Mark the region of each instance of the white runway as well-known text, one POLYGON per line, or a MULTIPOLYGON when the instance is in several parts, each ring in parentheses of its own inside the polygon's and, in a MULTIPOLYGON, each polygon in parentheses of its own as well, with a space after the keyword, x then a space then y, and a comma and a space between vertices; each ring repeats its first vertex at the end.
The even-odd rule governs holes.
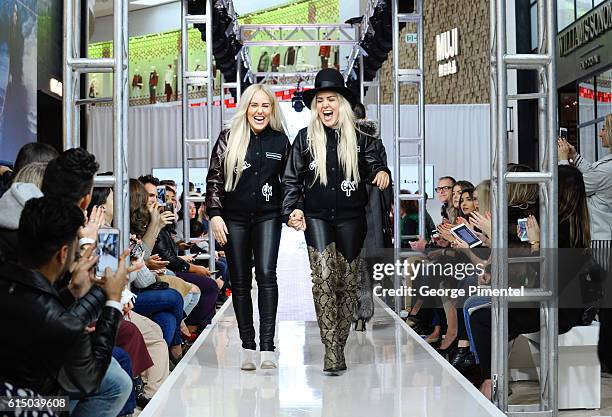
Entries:
POLYGON ((320 340, 312 303, 307 259, 301 235, 284 228, 278 272, 280 295, 276 343, 279 360, 279 370, 247 372, 239 369, 240 340, 231 303, 227 302, 218 313, 213 323, 200 337, 140 416, 147 417, 264 417, 288 416, 371 417, 504 416, 495 407, 481 396, 478 391, 381 302, 377 300, 376 312, 365 333, 352 332, 348 340, 346 357, 349 370, 340 376, 326 376, 322 374, 323 347, 320 340))

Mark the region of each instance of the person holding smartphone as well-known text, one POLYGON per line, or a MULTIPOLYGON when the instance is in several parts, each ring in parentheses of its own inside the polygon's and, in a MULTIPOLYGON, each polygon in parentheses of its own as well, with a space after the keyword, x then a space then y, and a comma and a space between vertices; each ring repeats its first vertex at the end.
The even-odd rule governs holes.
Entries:
MULTIPOLYGON (((575 147, 568 143, 566 139, 559 137, 558 142, 558 157, 560 166, 571 164, 579 169, 583 175, 587 196, 587 200, 590 218, 591 246, 595 257, 599 264, 606 270, 610 270, 609 259, 611 254, 612 240, 612 152, 592 164, 576 151, 575 147)), ((610 149, 612 141, 612 115, 607 115, 599 135, 602 147, 610 149)))
POLYGON ((344 350, 349 333, 357 296, 356 290, 358 273, 362 259, 361 252, 367 231, 365 209, 368 199, 365 184, 370 183, 383 190, 390 185, 390 173, 377 148, 377 139, 356 129, 352 107, 357 102, 352 92, 345 87, 343 75, 338 71, 330 68, 319 71, 315 78, 315 88, 304 92, 304 103, 312 110, 310 124, 299 132, 293 143, 283 178, 283 215, 289 226, 305 232, 313 283, 313 295, 321 339, 325 347, 323 371, 331 376, 346 369, 344 350))
POLYGON ((267 86, 256 84, 247 88, 242 95, 239 107, 232 120, 230 129, 222 131, 213 149, 207 177, 206 208, 210 221, 210 230, 218 243, 224 247, 232 283, 232 299, 242 343, 241 370, 254 370, 256 347, 251 296, 252 258, 255 266, 255 278, 258 284, 258 303, 260 319, 260 335, 261 369, 277 368, 274 340, 278 295, 276 269, 281 233, 281 176, 291 147, 283 127, 281 111, 275 95, 267 86))

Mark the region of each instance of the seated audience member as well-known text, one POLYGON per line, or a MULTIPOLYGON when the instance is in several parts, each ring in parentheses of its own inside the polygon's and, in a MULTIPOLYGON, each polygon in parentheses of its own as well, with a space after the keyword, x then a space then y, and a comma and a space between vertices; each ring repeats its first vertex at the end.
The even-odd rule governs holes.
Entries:
POLYGON ((2 196, 10 186, 12 182, 16 182, 15 178, 22 168, 32 163, 37 162, 46 163, 52 159, 56 158, 59 154, 53 147, 47 144, 35 142, 24 144, 18 153, 12 171, 6 167, 0 167, 0 196, 2 196))
MULTIPOLYGON (((558 179, 559 183, 558 238, 559 255, 557 260, 558 264, 558 292, 559 296, 558 329, 560 335, 568 331, 580 320, 583 309, 574 307, 581 302, 575 300, 580 295, 580 288, 576 289, 577 278, 591 259, 591 255, 587 249, 590 245, 589 217, 585 187, 582 175, 578 169, 563 164, 559 169, 558 179), (573 299, 573 304, 566 302, 568 293, 573 299)), ((472 334, 479 359, 482 376, 485 380, 481 386, 481 391, 487 398, 491 398, 491 309, 479 309, 469 316, 472 334)), ((522 334, 540 331, 540 310, 536 308, 510 308, 508 312, 508 335, 511 340, 522 334)), ((539 239, 530 242, 533 251, 539 250, 539 239)), ((535 216, 531 216, 530 222, 535 222, 535 216)))
POLYGON ((65 151, 59 156, 48 163, 43 180, 41 191, 47 197, 65 200, 76 205, 84 211, 88 207, 93 187, 94 177, 99 167, 94 156, 84 149, 80 148, 73 148, 65 151))
MULTIPOLYGON (((188 274, 191 280, 168 275, 166 268, 169 262, 156 254, 152 254, 151 249, 155 247, 159 234, 166 226, 171 225, 175 218, 173 212, 159 210, 155 196, 151 199, 151 192, 158 180, 153 177, 141 177, 147 184, 139 187, 137 182, 131 182, 132 192, 131 203, 132 231, 141 242, 145 264, 150 272, 156 271, 160 281, 168 283, 170 287, 180 292, 184 299, 184 310, 187 315, 185 322, 187 327, 182 330, 188 340, 193 340, 194 335, 208 324, 214 313, 214 306, 217 295, 216 284, 209 278, 192 274, 188 274)), ((147 273, 147 269, 139 270, 140 279, 147 280, 152 279, 147 273)))
POLYGON ((92 255, 94 247, 90 246, 75 264, 78 247, 78 232, 83 225, 84 214, 73 204, 55 198, 43 197, 29 200, 23 209, 19 225, 19 264, 6 264, 0 268, 0 327, 12 337, 4 338, 0 346, 0 356, 11 360, 0 361, 0 379, 16 386, 30 389, 41 395, 54 395, 68 393, 79 401, 72 403, 72 416, 82 417, 87 416, 116 417, 132 390, 132 380, 111 358, 117 330, 122 314, 120 302, 121 293, 127 282, 127 271, 124 259, 116 273, 107 270, 103 280, 99 284, 105 293, 107 300, 93 332, 86 332, 87 322, 67 308, 53 284, 72 268, 71 285, 79 289, 81 294, 87 293, 94 281, 93 271, 98 258, 92 255))
POLYGON ((206 325, 214 314, 216 301, 218 296, 219 290, 224 284, 221 278, 214 279, 210 277, 210 271, 206 267, 194 264, 194 258, 192 255, 180 256, 178 247, 172 236, 172 232, 174 228, 174 223, 165 226, 160 231, 154 246, 153 252, 158 253, 163 260, 168 261, 168 268, 174 272, 179 277, 198 286, 201 292, 200 304, 207 307, 205 311, 200 311, 197 309, 192 312, 191 316, 198 310, 198 320, 202 318, 199 314, 204 314, 205 323, 196 323, 192 321, 192 317, 187 317, 186 324, 193 326, 206 325))
POLYGON ((0 199, 0 213, 3 213, 0 217, 0 265, 11 260, 16 262, 17 256, 18 226, 21 213, 26 202, 31 199, 42 197, 42 193, 34 184, 28 183, 14 183, 4 195, 0 199))

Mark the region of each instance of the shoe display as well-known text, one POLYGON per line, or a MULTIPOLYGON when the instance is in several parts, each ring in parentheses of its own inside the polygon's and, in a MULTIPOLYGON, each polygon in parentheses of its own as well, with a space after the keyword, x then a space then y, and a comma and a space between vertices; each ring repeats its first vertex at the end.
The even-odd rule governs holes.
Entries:
POLYGON ((256 351, 255 350, 247 349, 242 348, 241 353, 241 369, 250 371, 256 369, 255 359, 256 355, 256 351))

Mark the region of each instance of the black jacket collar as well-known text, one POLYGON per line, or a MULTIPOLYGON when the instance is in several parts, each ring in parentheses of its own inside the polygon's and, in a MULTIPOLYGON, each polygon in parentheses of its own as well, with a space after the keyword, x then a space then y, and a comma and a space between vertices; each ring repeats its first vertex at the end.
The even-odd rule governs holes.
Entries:
POLYGON ((249 128, 250 130, 250 138, 255 138, 253 137, 257 136, 261 139, 265 138, 269 136, 274 132, 270 126, 269 122, 268 124, 264 130, 257 134, 253 132, 253 130, 249 128))
POLYGON ((55 288, 43 275, 38 272, 27 269, 19 265, 12 263, 7 263, 0 268, 0 280, 11 281, 45 293, 47 293, 55 297, 59 296, 57 291, 55 288))

